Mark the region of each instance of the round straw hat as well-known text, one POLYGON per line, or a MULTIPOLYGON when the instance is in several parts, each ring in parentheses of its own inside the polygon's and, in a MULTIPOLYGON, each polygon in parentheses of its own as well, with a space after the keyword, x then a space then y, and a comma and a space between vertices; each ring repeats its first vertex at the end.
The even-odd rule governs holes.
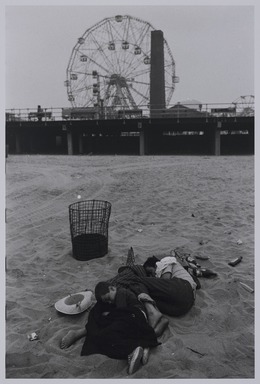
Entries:
POLYGON ((62 313, 67 314, 73 315, 74 314, 78 314, 83 312, 91 306, 92 302, 92 298, 93 294, 92 291, 84 291, 69 295, 62 299, 61 299, 55 303, 55 306, 56 310, 62 313))

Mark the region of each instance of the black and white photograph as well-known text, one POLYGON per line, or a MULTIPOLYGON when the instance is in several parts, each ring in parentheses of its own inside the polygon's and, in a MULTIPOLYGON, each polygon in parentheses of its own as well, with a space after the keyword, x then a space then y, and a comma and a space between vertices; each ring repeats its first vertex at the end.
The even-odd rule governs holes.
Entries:
POLYGON ((102 1, 6 1, 1 2, 3 85, 1 91, 3 133, 2 142, 2 296, 3 308, 1 380, 76 379, 127 379, 222 380, 237 379, 255 381, 258 376, 257 359, 257 304, 255 275, 257 270, 256 193, 256 62, 258 7, 254 1, 102 1))

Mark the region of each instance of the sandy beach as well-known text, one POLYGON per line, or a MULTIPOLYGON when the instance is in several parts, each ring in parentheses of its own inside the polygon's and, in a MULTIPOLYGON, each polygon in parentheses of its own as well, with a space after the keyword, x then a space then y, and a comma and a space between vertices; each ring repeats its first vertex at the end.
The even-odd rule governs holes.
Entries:
POLYGON ((205 379, 254 378, 254 293, 247 291, 241 282, 254 289, 254 156, 142 156, 45 156, 9 155, 6 164, 6 378, 21 379, 29 378, 70 379, 78 378, 99 379, 119 379, 128 378, 126 361, 110 359, 102 355, 80 356, 84 338, 65 350, 60 349, 60 339, 71 329, 83 328, 88 318, 88 312, 73 316, 60 314, 54 307, 54 303, 68 294, 94 288, 97 282, 114 276, 119 266, 125 264, 128 248, 133 246, 137 263, 143 263, 149 255, 169 255, 170 251, 177 248, 194 256, 208 256, 209 260, 197 260, 202 265, 219 274, 214 278, 200 278, 201 288, 197 293, 195 305, 187 315, 179 318, 169 317, 169 327, 159 340, 162 344, 152 350, 148 364, 140 368, 132 377, 137 379, 205 379), (84 200, 99 199, 109 201, 112 205, 109 227, 109 252, 103 258, 86 261, 73 259, 69 226, 68 206, 78 200, 78 194, 84 200), (242 262, 233 268, 227 263, 238 256, 243 256, 242 262), (26 335, 37 331, 39 340, 30 341, 26 335))

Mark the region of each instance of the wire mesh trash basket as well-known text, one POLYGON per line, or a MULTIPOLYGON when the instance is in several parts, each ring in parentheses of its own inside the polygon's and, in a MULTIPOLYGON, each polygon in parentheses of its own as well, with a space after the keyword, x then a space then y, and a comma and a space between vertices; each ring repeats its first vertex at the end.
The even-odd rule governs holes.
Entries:
POLYGON ((75 259, 82 260, 89 260, 95 258, 103 257, 108 251, 108 228, 111 209, 111 203, 100 200, 88 200, 86 201, 80 201, 69 205, 69 211, 70 229, 72 245, 72 252, 75 259))

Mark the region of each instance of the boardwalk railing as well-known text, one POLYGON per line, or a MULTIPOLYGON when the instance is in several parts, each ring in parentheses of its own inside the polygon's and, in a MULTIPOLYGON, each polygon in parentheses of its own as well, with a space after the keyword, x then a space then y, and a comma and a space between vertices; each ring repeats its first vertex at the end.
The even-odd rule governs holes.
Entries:
POLYGON ((80 107, 74 108, 70 107, 46 108, 41 108, 39 105, 37 108, 15 109, 6 109, 6 121, 52 121, 75 120, 97 120, 120 119, 135 119, 158 118, 186 118, 219 117, 254 116, 254 104, 246 105, 243 103, 228 103, 192 104, 187 103, 183 104, 178 103, 166 109, 160 109, 154 108, 150 109, 146 106, 139 106, 138 108, 134 109, 103 107, 80 107))

